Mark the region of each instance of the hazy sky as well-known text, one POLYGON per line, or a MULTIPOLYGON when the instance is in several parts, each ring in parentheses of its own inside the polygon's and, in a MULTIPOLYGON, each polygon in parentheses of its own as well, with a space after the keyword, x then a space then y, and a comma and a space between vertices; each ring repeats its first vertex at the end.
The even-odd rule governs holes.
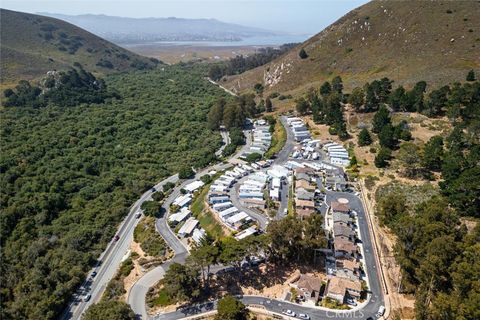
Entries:
POLYGON ((87 13, 129 17, 169 17, 192 18, 214 18, 223 21, 264 28, 272 30, 296 33, 311 34, 317 33, 352 9, 364 4, 368 0, 285 0, 281 1, 265 0, 211 0, 207 1, 199 0, 137 0, 52 0, 48 1, 40 0, 2 0, 0 3, 2 8, 33 13, 44 12, 70 14, 83 14, 87 13))

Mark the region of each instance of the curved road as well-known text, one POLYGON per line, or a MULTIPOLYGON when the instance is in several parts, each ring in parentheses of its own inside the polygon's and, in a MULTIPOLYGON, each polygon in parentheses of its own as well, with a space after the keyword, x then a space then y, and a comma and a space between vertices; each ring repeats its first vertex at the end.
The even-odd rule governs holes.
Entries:
MULTIPOLYGON (((119 237, 118 241, 111 241, 105 250, 98 259, 102 263, 92 270, 89 274, 94 270, 98 273, 94 278, 88 277, 77 291, 77 294, 59 319, 80 319, 82 315, 90 305, 99 301, 108 283, 115 275, 122 261, 126 255, 133 240, 133 232, 138 220, 135 215, 141 211, 141 206, 144 202, 152 199, 153 189, 144 192, 131 208, 128 215, 123 220, 116 233, 119 237), (88 293, 92 296, 89 301, 83 301, 82 297, 88 293)), ((165 223, 159 222, 165 219, 159 219, 156 224, 158 232, 162 234, 170 247, 174 250, 176 254, 173 261, 182 262, 188 254, 187 250, 168 227, 165 223)), ((169 182, 176 183, 180 180, 177 173, 161 181, 153 187, 157 190, 161 190, 164 184, 169 182)), ((168 202, 168 207, 175 197, 179 195, 181 187, 194 180, 188 180, 182 184, 180 188, 176 188, 164 203, 168 202)), ((204 170, 195 176, 206 174, 209 170, 222 170, 229 164, 219 164, 204 170)), ((221 132, 223 144, 219 151, 223 149, 230 141, 228 132, 221 132)), ((251 143, 247 140, 247 146, 251 143)), ((156 270, 157 274, 161 270, 156 270)))
MULTIPOLYGON (((376 318, 375 315, 381 305, 384 305, 384 297, 375 254, 365 210, 360 199, 352 193, 327 191, 326 202, 330 206, 331 202, 343 198, 347 199, 352 210, 357 211, 358 221, 358 231, 362 240, 362 245, 363 249, 369 288, 369 296, 366 302, 349 311, 341 310, 334 310, 316 307, 307 307, 281 300, 271 299, 259 296, 246 296, 240 297, 243 303, 250 305, 263 305, 266 310, 279 314, 285 309, 290 309, 297 313, 304 313, 310 315, 311 319, 328 319, 337 318, 366 319, 369 317, 376 318)), ((173 312, 161 314, 154 317, 155 320, 165 319, 169 320, 178 319, 194 315, 208 312, 216 307, 216 301, 214 301, 176 310, 173 312)), ((293 134, 287 124, 284 116, 280 119, 287 131, 287 141, 285 146, 277 156, 274 162, 276 164, 281 164, 286 162, 295 145, 293 134)))
MULTIPOLYGON (((144 275, 133 285, 128 294, 128 302, 139 319, 148 319, 148 315, 146 309, 146 296, 150 287, 154 286, 157 282, 163 278, 164 273, 168 268, 171 263, 176 262, 180 263, 184 262, 189 253, 182 241, 180 241, 168 225, 167 220, 170 204, 181 194, 180 190, 190 183, 213 170, 218 171, 225 170, 233 165, 228 162, 224 163, 219 163, 206 168, 201 171, 196 173, 195 177, 184 181, 180 185, 176 186, 172 192, 163 203, 162 207, 165 214, 155 222, 157 230, 164 239, 168 245, 174 252, 174 257, 165 263, 151 270, 144 275)), ((245 132, 246 139, 246 143, 235 155, 231 157, 229 161, 235 160, 250 147, 251 142, 250 135, 245 132)))

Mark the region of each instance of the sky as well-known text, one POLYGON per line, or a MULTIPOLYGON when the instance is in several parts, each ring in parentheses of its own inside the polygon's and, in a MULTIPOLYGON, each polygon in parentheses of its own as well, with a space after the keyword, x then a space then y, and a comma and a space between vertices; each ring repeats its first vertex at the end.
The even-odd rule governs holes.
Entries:
POLYGON ((268 0, 175 0, 67 0, 1 0, 0 7, 8 9, 32 13, 42 12, 68 14, 102 14, 114 16, 133 17, 167 17, 190 18, 214 18, 226 22, 241 24, 247 26, 258 27, 275 31, 280 31, 298 34, 312 35, 318 32, 351 10, 369 1, 366 0, 284 0, 280 1, 268 0))

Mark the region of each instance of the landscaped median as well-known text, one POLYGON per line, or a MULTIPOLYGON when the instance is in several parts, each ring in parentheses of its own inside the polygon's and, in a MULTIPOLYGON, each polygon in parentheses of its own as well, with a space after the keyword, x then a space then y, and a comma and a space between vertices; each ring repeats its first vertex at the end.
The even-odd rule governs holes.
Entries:
POLYGON ((200 226, 211 236, 216 239, 223 238, 226 234, 221 224, 216 220, 211 211, 207 206, 206 197, 209 191, 211 183, 223 174, 223 172, 219 172, 211 177, 211 182, 203 186, 201 190, 197 193, 195 195, 190 208, 193 216, 195 216, 199 221, 200 226))
POLYGON ((278 117, 274 118, 270 117, 266 119, 270 124, 271 128, 273 125, 273 130, 271 143, 270 147, 265 154, 265 158, 270 158, 282 150, 286 142, 287 138, 287 133, 285 128, 281 122, 278 117))

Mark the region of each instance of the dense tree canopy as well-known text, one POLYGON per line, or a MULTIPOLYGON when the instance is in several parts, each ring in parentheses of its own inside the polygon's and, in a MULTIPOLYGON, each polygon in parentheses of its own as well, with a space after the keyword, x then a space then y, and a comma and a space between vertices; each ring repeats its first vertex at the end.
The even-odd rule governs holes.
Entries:
POLYGON ((117 90, 123 98, 99 104, 83 104, 70 107, 51 105, 43 108, 23 107, 9 107, 1 110, 2 123, 0 145, 3 153, 0 161, 1 185, 1 265, 0 280, 2 284, 1 299, 2 318, 29 319, 54 319, 61 313, 78 285, 82 283, 86 273, 114 235, 117 223, 126 215, 131 205, 139 196, 162 178, 178 172, 180 165, 203 167, 215 159, 214 152, 219 148, 221 141, 220 135, 212 133, 207 127, 206 117, 210 107, 219 96, 227 96, 222 90, 204 80, 205 67, 184 65, 111 76, 105 80, 108 87, 117 90))
POLYGON ((228 295, 219 300, 217 309, 217 313, 215 317, 216 320, 246 320, 249 312, 245 305, 234 297, 229 295, 228 295))
POLYGON ((66 106, 75 106, 82 103, 103 103, 108 98, 120 98, 119 94, 113 90, 108 91, 105 83, 102 79, 98 79, 92 74, 79 67, 78 69, 74 69, 64 72, 56 72, 48 75, 39 86, 33 85, 25 80, 21 80, 14 90, 8 89, 4 91, 5 100, 3 104, 8 107, 34 107, 32 108, 44 107, 50 104, 66 106))
POLYGON ((129 305, 121 301, 116 301, 110 300, 108 301, 104 301, 94 304, 90 307, 88 309, 82 318, 82 320, 96 320, 100 319, 105 320, 132 320, 136 319, 134 312, 131 309, 129 305))

